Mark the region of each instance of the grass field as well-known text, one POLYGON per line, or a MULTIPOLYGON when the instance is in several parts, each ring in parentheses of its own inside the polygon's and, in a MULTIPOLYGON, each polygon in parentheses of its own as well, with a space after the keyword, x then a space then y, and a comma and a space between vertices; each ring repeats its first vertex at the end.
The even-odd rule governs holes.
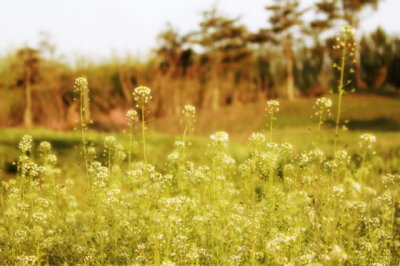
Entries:
POLYGON ((0 176, 1 180, 0 217, 0 264, 92 264, 221 265, 395 265, 399 264, 400 232, 400 205, 399 201, 400 167, 400 100, 373 96, 346 96, 342 116, 349 130, 340 132, 337 148, 334 147, 334 123, 330 117, 317 135, 317 122, 311 119, 315 99, 299 99, 293 102, 282 101, 276 114, 271 115, 271 108, 265 110, 265 103, 227 107, 214 112, 199 112, 193 135, 181 135, 185 128, 178 124, 182 117, 170 117, 151 120, 146 135, 147 147, 143 145, 140 124, 135 128, 132 146, 128 128, 117 132, 99 132, 89 129, 86 133, 88 156, 83 156, 81 131, 57 132, 39 128, 28 130, 16 128, 0 129, 0 176), (133 155, 130 166, 126 157, 130 149, 133 155), (146 148, 147 164, 143 163, 143 152, 146 148), (95 148, 97 153, 89 152, 89 148, 95 148), (89 164, 85 172, 85 158, 89 164), (272 120, 273 131, 268 129, 272 120), (268 119, 276 115, 277 121, 268 119))

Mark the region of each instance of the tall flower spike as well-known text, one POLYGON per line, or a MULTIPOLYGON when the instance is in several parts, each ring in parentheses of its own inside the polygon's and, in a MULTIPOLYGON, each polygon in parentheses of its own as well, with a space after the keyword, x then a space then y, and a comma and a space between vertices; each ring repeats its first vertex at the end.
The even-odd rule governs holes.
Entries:
POLYGON ((141 109, 142 127, 142 135, 143 151, 144 163, 147 164, 146 147, 145 128, 146 130, 145 123, 145 106, 152 97, 150 94, 151 93, 151 89, 147 87, 143 86, 139 86, 134 89, 133 95, 136 102, 136 108, 140 108, 141 109))
MULTIPOLYGON (((339 36, 336 38, 337 43, 332 47, 335 49, 341 50, 340 66, 334 62, 333 68, 335 68, 340 72, 340 76, 338 86, 338 94, 339 92, 338 101, 336 119, 335 133, 334 138, 334 153, 337 148, 337 143, 339 135, 339 128, 341 112, 342 98, 346 92, 345 87, 350 84, 351 81, 349 79, 346 83, 345 81, 346 67, 350 58, 353 58, 353 62, 355 62, 354 58, 355 46, 354 37, 354 33, 351 26, 346 26, 341 29, 339 36)), ((355 72, 351 67, 349 70, 350 73, 355 72)))

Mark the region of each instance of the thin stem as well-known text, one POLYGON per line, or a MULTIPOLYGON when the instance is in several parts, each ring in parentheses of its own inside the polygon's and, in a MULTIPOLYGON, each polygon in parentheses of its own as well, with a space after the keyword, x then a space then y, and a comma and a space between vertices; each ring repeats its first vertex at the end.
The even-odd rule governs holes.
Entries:
POLYGON ((346 49, 347 41, 347 37, 345 36, 344 44, 345 44, 342 51, 341 63, 340 74, 340 79, 338 88, 339 92, 338 106, 337 110, 336 123, 335 131, 334 146, 334 152, 336 152, 337 146, 337 142, 339 134, 339 128, 341 109, 342 101, 342 97, 344 93, 343 87, 344 74, 346 58, 347 48, 346 49))
POLYGON ((317 128, 317 137, 319 140, 320 136, 320 130, 321 126, 323 123, 323 112, 320 110, 319 122, 317 128))
POLYGON ((108 149, 108 165, 109 173, 111 176, 111 154, 112 150, 111 145, 108 149))
POLYGON ((143 149, 144 163, 147 164, 146 149, 145 132, 145 117, 144 113, 145 107, 144 109, 144 104, 142 103, 141 111, 142 119, 142 135, 143 149))
POLYGON ((84 119, 84 114, 83 97, 83 93, 81 90, 80 95, 80 111, 81 129, 81 133, 83 148, 83 154, 85 162, 85 164, 86 176, 90 186, 91 184, 88 171, 88 166, 87 153, 86 146, 85 129, 86 125, 84 119))
POLYGON ((131 162, 132 146, 132 139, 133 123, 129 123, 130 128, 129 133, 129 143, 128 160, 128 170, 131 171, 131 162))
POLYGON ((270 119, 270 123, 269 138, 269 142, 272 143, 272 136, 273 122, 273 113, 271 113, 270 119))

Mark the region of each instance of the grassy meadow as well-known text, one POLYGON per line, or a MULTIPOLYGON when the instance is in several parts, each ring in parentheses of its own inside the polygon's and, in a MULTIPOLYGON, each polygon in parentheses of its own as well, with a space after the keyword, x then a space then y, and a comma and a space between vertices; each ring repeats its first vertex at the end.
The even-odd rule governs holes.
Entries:
MULTIPOLYGON (((346 121, 347 130, 340 130, 335 149, 334 142, 335 123, 332 114, 336 108, 337 98, 332 95, 333 104, 317 105, 315 99, 282 100, 232 106, 213 111, 201 111, 185 106, 181 115, 148 120, 140 120, 137 112, 128 113, 126 129, 116 132, 99 132, 82 120, 77 130, 68 132, 43 129, 2 128, 0 132, 1 197, 0 202, 0 263, 32 265, 74 264, 93 265, 115 264, 172 265, 395 265, 399 263, 400 212, 399 199, 400 169, 400 99, 365 95, 345 95, 341 121, 346 121)), ((149 99, 139 94, 138 101, 144 109, 149 99)))

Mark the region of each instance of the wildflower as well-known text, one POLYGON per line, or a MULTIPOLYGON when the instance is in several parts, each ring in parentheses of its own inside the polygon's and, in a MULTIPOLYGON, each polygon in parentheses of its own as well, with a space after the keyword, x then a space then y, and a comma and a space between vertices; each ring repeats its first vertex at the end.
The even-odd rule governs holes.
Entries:
POLYGON ((317 99, 313 107, 314 110, 315 108, 315 116, 325 120, 326 118, 331 116, 331 114, 332 100, 328 98, 322 97, 317 99))
POLYGON ((185 146, 185 142, 177 140, 176 140, 174 144, 176 148, 184 148, 185 146))
POLYGON ((46 154, 47 153, 51 151, 51 145, 50 143, 46 141, 42 141, 39 145, 39 152, 46 154))
POLYGON ((24 135, 18 145, 18 148, 24 153, 31 150, 32 146, 33 139, 32 136, 28 135, 24 135))
POLYGON ((366 147, 368 149, 372 149, 372 147, 376 142, 376 136, 373 135, 368 133, 367 133, 360 135, 360 141, 359 143, 360 147, 366 147))
POLYGON ((138 121, 138 114, 136 110, 131 109, 127 111, 126 117, 130 125, 131 124, 132 124, 138 121))
POLYGON ((147 87, 143 86, 140 86, 135 88, 133 94, 134 98, 137 103, 145 104, 152 98, 150 94, 151 93, 151 89, 147 87))
POLYGON ((335 152, 334 159, 338 162, 343 165, 348 165, 350 162, 350 156, 346 150, 339 150, 335 152))
POLYGON ((211 135, 210 134, 210 138, 213 142, 213 145, 224 144, 225 144, 229 141, 229 137, 228 133, 227 133, 223 131, 219 131, 215 133, 211 135))
POLYGON ((107 148, 111 148, 115 146, 116 144, 116 138, 113 136, 109 136, 105 137, 104 143, 104 147, 107 148))
POLYGON ((106 185, 108 181, 109 176, 107 167, 101 166, 103 165, 99 162, 95 161, 90 166, 88 170, 89 174, 92 176, 93 182, 93 186, 99 188, 104 188, 106 185))
POLYGON ((88 84, 87 79, 83 77, 80 77, 75 80, 74 89, 74 91, 77 93, 81 93, 87 90, 88 90, 88 84))
POLYGON ((332 249, 330 253, 330 257, 331 257, 336 260, 340 261, 344 261, 347 260, 348 256, 338 245, 335 245, 332 249))
POLYGON ((265 111, 271 115, 274 113, 278 112, 279 110, 279 102, 276 100, 271 100, 267 102, 267 106, 265 110, 265 111))
POLYGON ((173 151, 173 152, 169 154, 167 158, 168 158, 169 161, 177 161, 179 158, 179 152, 175 151, 173 151))
POLYGON ((265 143, 266 142, 266 138, 264 134, 260 133, 252 133, 249 139, 250 143, 255 146, 259 146, 265 143))
POLYGON ((196 109, 193 105, 185 105, 182 111, 183 115, 187 118, 193 118, 195 117, 196 109))
POLYGON ((46 156, 45 160, 47 164, 51 165, 55 165, 57 162, 57 158, 55 154, 50 154, 46 156))

